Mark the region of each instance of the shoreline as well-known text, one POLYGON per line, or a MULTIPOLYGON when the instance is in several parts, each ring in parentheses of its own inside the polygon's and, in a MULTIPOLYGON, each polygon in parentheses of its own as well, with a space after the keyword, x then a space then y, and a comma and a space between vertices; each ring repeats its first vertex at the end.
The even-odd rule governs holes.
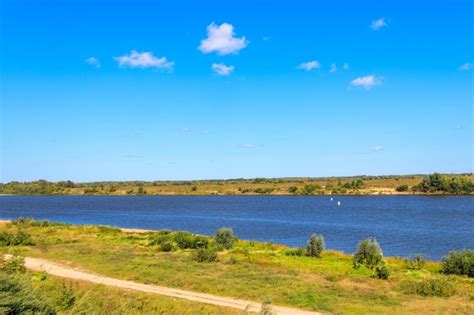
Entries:
POLYGON ((459 194, 453 193, 407 193, 402 192, 398 193, 357 193, 335 194, 327 193, 329 194, 292 194, 288 193, 248 194, 228 194, 224 193, 212 194, 213 193, 205 194, 183 194, 169 193, 147 194, 71 194, 0 194, 0 197, 13 197, 17 196, 20 197, 49 196, 95 196, 99 197, 112 196, 135 196, 142 197, 146 196, 153 197, 165 196, 188 197, 188 196, 195 197, 220 196, 230 196, 237 197, 241 196, 245 197, 252 196, 270 196, 293 197, 313 197, 336 196, 351 196, 355 197, 372 196, 429 196, 437 197, 440 196, 474 196, 474 193, 459 194))
MULTIPOLYGON (((120 230, 121 232, 128 233, 135 233, 139 234, 150 233, 159 233, 160 230, 147 229, 137 228, 129 228, 117 226, 104 225, 92 224, 77 224, 67 223, 58 221, 40 220, 36 221, 47 221, 52 223, 56 222, 73 225, 74 226, 83 226, 102 227, 106 227, 120 230)), ((331 249, 327 248, 325 251, 342 254, 343 255, 352 255, 352 253, 348 253, 340 250, 331 249)), ((276 243, 273 245, 282 246, 291 249, 300 248, 296 246, 291 246, 284 244, 280 244, 276 243)), ((190 231, 185 231, 190 233, 195 236, 212 237, 212 235, 206 235, 202 234, 194 233, 190 231)), ((13 220, 0 219, 0 225, 11 223, 13 220)), ((407 257, 397 256, 384 256, 387 258, 404 259, 408 259, 407 257)), ((254 240, 240 239, 241 241, 250 242, 266 243, 268 242, 258 241, 254 240)), ((428 262, 440 263, 442 260, 438 260, 429 259, 428 262)), ((172 230, 172 232, 176 232, 180 230, 172 230)))

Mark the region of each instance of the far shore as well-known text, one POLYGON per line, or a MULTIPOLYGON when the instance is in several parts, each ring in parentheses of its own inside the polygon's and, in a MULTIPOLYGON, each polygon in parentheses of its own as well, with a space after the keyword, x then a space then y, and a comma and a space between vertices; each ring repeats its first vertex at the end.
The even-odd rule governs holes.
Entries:
MULTIPOLYGON (((131 233, 145 233, 158 232, 158 230, 152 230, 144 229, 132 228, 114 227, 111 228, 116 228, 121 230, 122 232, 131 233)), ((5 224, 13 222, 11 221, 13 220, 8 220, 0 219, 0 224, 5 224)), ((86 224, 89 225, 91 224, 86 224)))

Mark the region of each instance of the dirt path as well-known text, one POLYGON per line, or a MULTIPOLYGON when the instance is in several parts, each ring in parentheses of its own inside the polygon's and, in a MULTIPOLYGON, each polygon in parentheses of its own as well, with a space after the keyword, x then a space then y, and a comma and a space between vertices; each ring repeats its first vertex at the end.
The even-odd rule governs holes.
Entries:
MULTIPOLYGON (((152 293, 199 302, 254 312, 259 312, 261 308, 261 304, 255 302, 225 297, 216 296, 208 294, 182 290, 154 285, 143 284, 131 281, 121 280, 76 270, 58 264, 44 259, 31 258, 25 257, 25 267, 30 270, 37 271, 43 271, 49 274, 59 277, 95 283, 120 288, 152 293)), ((272 308, 277 314, 288 315, 321 315, 321 313, 307 311, 285 307, 277 306, 272 306, 272 308)))

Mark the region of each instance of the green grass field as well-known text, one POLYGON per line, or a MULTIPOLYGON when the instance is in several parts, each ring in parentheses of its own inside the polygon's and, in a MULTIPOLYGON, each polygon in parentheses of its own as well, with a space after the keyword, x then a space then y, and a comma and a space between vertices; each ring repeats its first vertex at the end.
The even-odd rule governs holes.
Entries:
MULTIPOLYGON (((18 251, 21 255, 48 259, 116 278, 250 300, 258 302, 269 299, 275 304, 339 314, 474 314, 474 279, 463 276, 449 276, 440 273, 440 263, 428 262, 418 270, 410 269, 407 260, 399 258, 387 258, 386 261, 391 271, 390 280, 375 279, 373 271, 363 267, 354 270, 351 256, 336 252, 324 251, 321 258, 312 258, 304 256, 289 256, 287 246, 245 241, 238 241, 231 250, 223 250, 218 253, 218 262, 208 263, 197 263, 194 258, 195 249, 179 249, 169 252, 162 252, 159 245, 152 245, 154 239, 158 238, 159 233, 125 233, 118 229, 105 227, 64 225, 32 226, 26 223, 20 226, 7 223, 0 226, 0 231, 15 232, 20 229, 30 234, 35 245, 2 247, 5 252, 18 251)), ((70 284, 77 288, 78 296, 93 294, 95 302, 88 302, 80 307, 89 308, 96 303, 105 309, 116 304, 132 313, 141 313, 139 307, 149 310, 164 308, 179 313, 181 309, 187 309, 190 303, 162 298, 150 299, 149 295, 143 295, 104 288, 92 290, 93 285, 81 284, 70 284), (140 296, 139 303, 133 296, 140 296)), ((223 313, 220 309, 194 304, 188 308, 196 312, 223 313)), ((214 241, 209 239, 211 248, 214 241)), ((54 284, 59 280, 51 279, 54 284)))
MULTIPOLYGON (((45 305, 52 311, 59 314, 179 314, 242 314, 237 310, 162 296, 112 288, 101 285, 96 285, 85 282, 71 281, 50 276, 44 273, 34 272, 29 272, 13 275, 0 271, 0 278, 4 284, 18 284, 23 289, 23 293, 15 292, 8 295, 0 291, 0 314, 9 314, 4 307, 7 300, 25 301, 32 306, 41 308, 35 312, 40 314, 49 313, 44 309, 45 305)), ((24 309, 22 313, 29 313, 24 309)))

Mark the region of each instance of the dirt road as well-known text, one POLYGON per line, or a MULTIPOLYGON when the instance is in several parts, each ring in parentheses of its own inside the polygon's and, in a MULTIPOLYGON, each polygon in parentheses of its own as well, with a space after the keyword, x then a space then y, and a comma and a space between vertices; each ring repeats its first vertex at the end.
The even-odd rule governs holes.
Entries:
MULTIPOLYGON (((261 308, 261 304, 255 302, 195 292, 176 289, 154 285, 143 284, 131 281, 122 280, 98 275, 82 271, 75 270, 70 268, 44 259, 31 258, 25 257, 25 267, 30 270, 37 271, 42 271, 55 276, 76 280, 85 281, 120 288, 152 293, 199 302, 254 312, 259 312, 261 308)), ((276 314, 287 315, 321 315, 321 313, 306 311, 292 308, 277 306, 271 306, 276 314)))

